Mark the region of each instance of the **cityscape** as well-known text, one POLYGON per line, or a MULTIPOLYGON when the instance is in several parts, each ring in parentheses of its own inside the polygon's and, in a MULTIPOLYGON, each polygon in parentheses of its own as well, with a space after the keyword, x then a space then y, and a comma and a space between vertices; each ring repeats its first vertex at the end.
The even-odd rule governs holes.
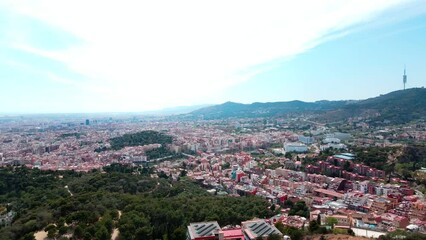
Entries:
MULTIPOLYGON (((198 186, 210 195, 218 197, 245 198, 254 197, 264 199, 277 214, 269 217, 257 216, 232 226, 220 226, 217 221, 195 222, 188 224, 187 239, 254 239, 272 234, 289 237, 278 230, 276 224, 297 229, 307 229, 318 220, 318 226, 329 226, 330 219, 336 220, 331 227, 344 232, 350 230, 355 236, 376 237, 401 229, 412 232, 426 232, 426 208, 425 191, 426 167, 424 159, 414 159, 418 164, 414 172, 402 159, 411 157, 408 146, 413 142, 420 144, 426 140, 426 123, 417 121, 401 125, 379 125, 370 119, 360 117, 336 123, 313 122, 317 113, 305 113, 285 117, 217 119, 213 120, 193 119, 194 113, 187 119, 177 121, 182 115, 172 116, 146 117, 134 115, 118 115, 110 117, 100 115, 87 118, 73 114, 66 117, 43 115, 37 116, 3 117, 1 127, 0 166, 7 169, 21 167, 48 172, 89 172, 97 171, 101 174, 106 174, 105 167, 126 166, 133 170, 128 174, 144 175, 154 179, 165 178, 173 184, 184 178, 198 186), (293 205, 301 202, 310 209, 302 214, 290 214, 293 205), (137 136, 160 135, 151 142, 138 143, 137 136), (385 154, 368 155, 362 153, 376 151, 385 150, 385 154), (255 224, 265 226, 265 231, 256 231, 255 224), (208 231, 198 231, 203 225, 208 231), (131 141, 122 140, 125 136, 131 141), (162 139, 162 135, 171 137, 162 139)), ((1 215, 3 225, 11 225, 17 212, 12 210, 1 215)), ((416 145, 417 157, 426 152, 424 145, 416 145)), ((423 97, 426 91, 418 89, 423 97)), ((68 188, 72 197, 73 188, 68 188)))
POLYGON ((161 1, 104 1, 0 0, 0 240, 368 240, 426 240, 426 46, 426 0, 408 0, 234 1, 165 0, 161 1))

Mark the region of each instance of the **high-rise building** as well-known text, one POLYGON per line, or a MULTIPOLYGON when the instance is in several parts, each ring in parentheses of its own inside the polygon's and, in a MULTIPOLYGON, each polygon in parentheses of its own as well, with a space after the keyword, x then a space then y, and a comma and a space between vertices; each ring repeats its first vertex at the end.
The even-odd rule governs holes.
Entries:
POLYGON ((88 119, 86 119, 85 124, 85 125, 89 126, 87 125, 90 125, 90 120, 88 119))

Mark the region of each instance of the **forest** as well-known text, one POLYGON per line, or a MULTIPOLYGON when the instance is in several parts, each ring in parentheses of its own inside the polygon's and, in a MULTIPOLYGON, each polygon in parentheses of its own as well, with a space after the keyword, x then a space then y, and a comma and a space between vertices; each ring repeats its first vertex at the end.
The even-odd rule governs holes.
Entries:
POLYGON ((74 239, 110 239, 113 228, 118 228, 120 233, 120 239, 185 239, 186 227, 190 222, 217 220, 220 225, 239 224, 243 221, 255 217, 270 217, 276 213, 269 209, 269 203, 258 197, 239 197, 217 196, 211 195, 198 185, 183 176, 178 182, 163 178, 150 178, 141 174, 133 174, 131 169, 119 165, 106 168, 101 172, 95 170, 89 173, 84 173, 69 171, 43 171, 21 167, 10 167, 0 169, 0 204, 17 213, 16 218, 11 225, 0 227, 0 239, 34 239, 34 233, 44 229, 52 239, 60 239, 70 235, 74 239))
POLYGON ((141 132, 125 134, 122 136, 109 139, 111 146, 108 148, 104 146, 96 149, 95 152, 100 152, 110 150, 119 150, 125 147, 132 146, 140 146, 152 144, 159 144, 164 145, 173 143, 173 137, 160 132, 149 130, 141 131, 141 132))
POLYGON ((118 150, 123 148, 127 146, 141 146, 151 144, 168 144, 172 143, 173 139, 171 136, 164 134, 160 132, 148 130, 149 131, 145 131, 129 134, 125 134, 122 136, 110 139, 111 147, 112 150, 118 150))

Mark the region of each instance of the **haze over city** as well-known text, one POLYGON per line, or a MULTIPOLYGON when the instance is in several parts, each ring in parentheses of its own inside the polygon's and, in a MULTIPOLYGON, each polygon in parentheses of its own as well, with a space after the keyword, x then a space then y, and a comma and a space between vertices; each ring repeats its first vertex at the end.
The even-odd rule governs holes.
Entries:
POLYGON ((0 6, 0 74, 2 90, 0 97, 0 112, 9 113, 137 112, 171 107, 221 103, 231 101, 246 103, 296 100, 311 101, 322 100, 365 99, 402 88, 402 76, 405 64, 409 78, 407 87, 421 87, 425 84, 426 70, 423 65, 426 59, 426 3, 420 0, 383 0, 379 1, 269 1, 260 3, 252 1, 216 1, 212 2, 188 1, 145 2, 137 1, 112 2, 98 1, 1 1, 0 6))

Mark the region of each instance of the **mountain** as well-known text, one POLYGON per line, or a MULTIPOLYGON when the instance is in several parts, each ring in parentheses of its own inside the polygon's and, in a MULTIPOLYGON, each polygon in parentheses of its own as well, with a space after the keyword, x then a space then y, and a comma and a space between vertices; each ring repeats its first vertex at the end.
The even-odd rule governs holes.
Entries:
POLYGON ((309 113, 314 114, 316 120, 324 122, 332 122, 345 120, 349 118, 360 117, 377 122, 384 122, 394 124, 405 123, 414 120, 426 118, 426 89, 422 88, 414 88, 410 89, 397 91, 364 100, 354 101, 345 100, 343 101, 328 101, 306 102, 301 101, 279 102, 260 103, 244 104, 232 102, 227 102, 223 104, 203 108, 191 112, 188 116, 206 119, 237 118, 256 117, 270 117, 283 115, 289 113, 309 113))
POLYGON ((258 102, 250 104, 244 104, 232 102, 227 102, 223 104, 211 106, 194 111, 190 113, 190 116, 206 119, 211 119, 249 117, 269 117, 276 116, 288 113, 305 112, 313 112, 330 110, 342 107, 348 103, 347 101, 321 101, 313 102, 293 101, 288 102, 276 102, 260 103, 258 102))
POLYGON ((401 124, 416 120, 426 119, 426 89, 422 88, 413 88, 411 89, 395 91, 384 95, 359 101, 325 113, 318 117, 319 120, 334 121, 344 120, 349 118, 360 117, 368 119, 372 122, 378 123, 401 124))

